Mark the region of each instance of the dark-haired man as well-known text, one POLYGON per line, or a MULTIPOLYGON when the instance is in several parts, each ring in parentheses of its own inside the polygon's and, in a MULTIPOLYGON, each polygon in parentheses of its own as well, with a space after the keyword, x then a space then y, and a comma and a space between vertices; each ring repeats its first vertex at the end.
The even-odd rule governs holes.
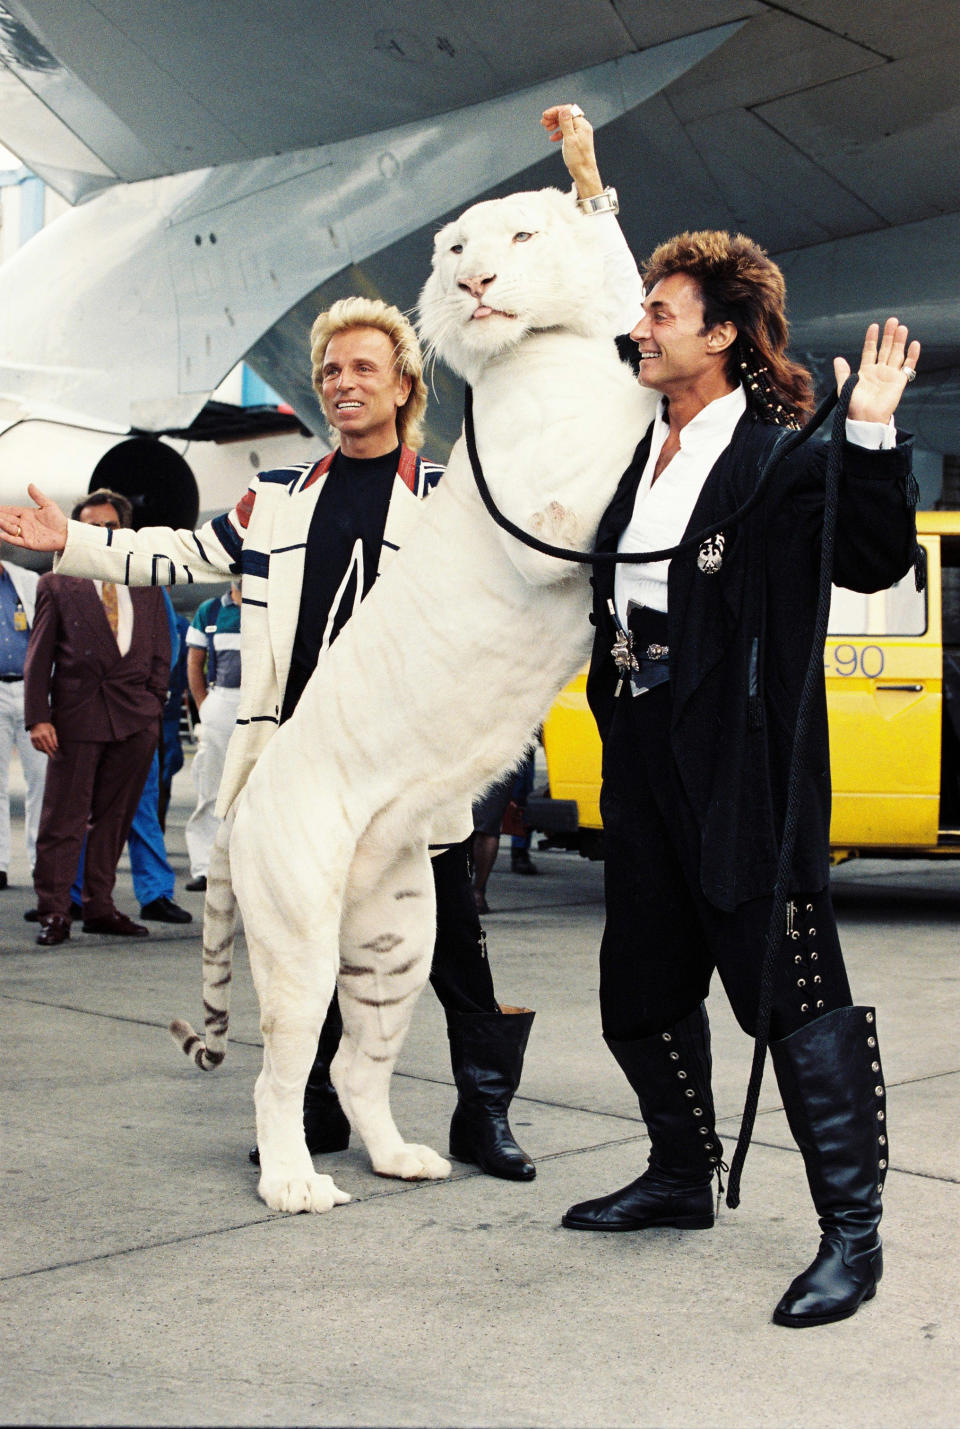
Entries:
MULTIPOLYGON (((70 891, 86 836, 82 906, 84 931, 130 937, 146 937, 149 930, 116 910, 112 897, 118 863, 156 748, 171 664, 169 628, 162 592, 158 589, 129 590, 113 583, 49 573, 39 579, 34 623, 25 664, 25 721, 34 748, 48 756, 49 762, 38 836, 34 877, 41 928, 36 942, 44 946, 58 945, 71 936, 70 891)), ((72 519, 114 531, 131 524, 132 511, 126 498, 105 490, 89 494, 75 506, 72 519)))
MULTIPOLYGON (((812 407, 810 377, 787 357, 783 275, 754 242, 719 231, 683 234, 658 248, 645 267, 642 311, 630 335, 639 350, 641 383, 662 393, 659 409, 601 523, 596 547, 605 551, 654 551, 675 546, 688 532, 713 531, 703 544, 666 563, 595 567, 595 641, 587 693, 603 739, 602 813, 605 833, 606 925, 600 951, 603 1036, 637 1095, 651 1141, 648 1170, 614 1194, 573 1206, 563 1218, 572 1230, 626 1231, 658 1226, 697 1228, 713 1225, 711 1178, 722 1159, 711 1096, 709 1032, 704 1002, 716 968, 743 1030, 755 1033, 762 962, 786 803, 787 772, 816 611, 827 448, 807 442, 781 464, 770 495, 744 521, 725 523, 747 498, 784 425, 799 426, 812 407)), ((813 703, 803 769, 797 840, 771 1008, 771 1052, 791 1129, 800 1147, 823 1233, 818 1256, 781 1299, 773 1318, 799 1327, 845 1318, 874 1294, 881 1272, 880 1195, 887 1159, 883 1089, 873 1010, 852 1005, 828 890, 830 790, 825 690, 821 682, 813 703)), ((916 547, 909 488, 910 442, 896 434, 891 418, 919 356, 919 346, 893 318, 867 332, 844 445, 834 581, 862 592, 885 588, 909 572, 916 547)), ((589 125, 576 106, 559 106, 543 122, 562 141, 580 196, 604 209, 589 125)), ((838 357, 834 372, 840 386, 850 368, 838 357)))

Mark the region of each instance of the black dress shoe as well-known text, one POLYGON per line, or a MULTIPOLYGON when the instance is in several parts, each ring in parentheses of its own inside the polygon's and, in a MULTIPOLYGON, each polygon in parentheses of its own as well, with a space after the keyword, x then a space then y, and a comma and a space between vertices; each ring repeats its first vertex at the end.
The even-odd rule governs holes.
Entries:
POLYGON ((54 946, 64 942, 70 938, 70 919, 62 915, 50 914, 42 916, 41 923, 41 930, 36 939, 37 944, 43 946, 54 946))
POLYGON ((141 907, 140 911, 141 917, 149 921, 156 921, 179 924, 184 924, 192 922, 192 914, 172 901, 168 896, 162 896, 141 907))
MULTIPOLYGON (((35 907, 26 911, 23 916, 25 921, 30 922, 37 922, 41 921, 39 908, 35 907)), ((80 904, 71 901, 69 909, 69 915, 72 920, 76 921, 80 919, 82 915, 82 909, 80 904)))
POLYGON ((0 890, 5 890, 8 886, 8 876, 6 871, 0 871, 0 890))
POLYGON ((82 924, 84 933, 94 933, 118 936, 135 937, 149 937, 149 930, 145 927, 136 923, 115 909, 111 914, 97 918, 85 920, 82 924))
POLYGON ((207 888, 207 876, 202 874, 183 885, 186 891, 195 892, 205 892, 207 888))
POLYGON ((539 870, 531 859, 528 851, 524 849, 511 853, 511 869, 513 873, 529 876, 539 875, 539 870))
POLYGON ((685 1229, 711 1228, 715 1222, 711 1178, 682 1180, 651 1166, 647 1171, 633 1182, 610 1195, 574 1205, 562 1216, 562 1225, 569 1229, 607 1232, 639 1230, 658 1226, 685 1229))

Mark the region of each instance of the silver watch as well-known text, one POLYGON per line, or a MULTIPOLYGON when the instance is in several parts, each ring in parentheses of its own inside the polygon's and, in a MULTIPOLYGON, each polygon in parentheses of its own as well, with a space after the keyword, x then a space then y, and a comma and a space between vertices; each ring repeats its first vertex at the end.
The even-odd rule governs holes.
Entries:
POLYGON ((615 188, 607 187, 598 195, 587 198, 577 198, 577 205, 581 212, 588 215, 606 213, 617 214, 619 209, 618 197, 615 188))

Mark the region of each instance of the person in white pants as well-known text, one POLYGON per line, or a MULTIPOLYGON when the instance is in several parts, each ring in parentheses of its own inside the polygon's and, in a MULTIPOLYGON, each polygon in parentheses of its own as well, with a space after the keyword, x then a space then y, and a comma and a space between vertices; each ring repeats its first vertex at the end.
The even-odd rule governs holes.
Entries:
POLYGON ((6 888, 11 851, 9 792, 9 771, 14 748, 18 751, 25 782, 25 840, 29 869, 33 868, 47 765, 46 756, 34 749, 24 723, 24 695, 23 670, 29 636, 33 624, 38 574, 20 566, 7 562, 0 564, 0 889, 6 888))
POLYGON ((198 746, 193 762, 192 775, 198 803, 185 826, 185 834, 192 880, 185 885, 189 891, 204 891, 212 847, 220 822, 215 810, 229 740, 234 728, 240 695, 240 621, 241 593, 238 579, 222 597, 214 597, 200 605, 186 634, 188 685, 201 717, 197 730, 198 746))

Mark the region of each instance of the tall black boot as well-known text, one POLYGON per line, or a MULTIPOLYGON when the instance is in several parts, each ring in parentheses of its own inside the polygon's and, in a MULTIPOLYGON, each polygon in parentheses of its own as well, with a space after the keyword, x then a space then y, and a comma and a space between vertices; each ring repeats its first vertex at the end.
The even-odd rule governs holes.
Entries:
POLYGON ((636 1094, 651 1142, 648 1168, 637 1180, 609 1195, 572 1206, 562 1218, 562 1224, 570 1229, 600 1231, 633 1231, 661 1225, 685 1229, 710 1228, 714 1222, 712 1179, 719 1171, 723 1149, 716 1133, 712 1094, 709 1025, 704 1005, 666 1031, 626 1042, 606 1037, 607 1043, 636 1094))
POLYGON ((459 1096, 450 1125, 449 1153, 459 1160, 478 1165, 487 1174, 504 1179, 528 1181, 536 1176, 536 1166, 514 1139, 506 1114, 520 1080, 525 1050, 535 1013, 528 1009, 501 1007, 500 1013, 466 1013, 447 1010, 447 1026, 453 1072, 459 1096))
POLYGON ((337 995, 335 991, 318 1040, 317 1053, 305 1087, 303 1109, 304 1129, 308 1149, 311 1155, 339 1151, 348 1148, 350 1136, 350 1123, 340 1105, 336 1091, 330 1079, 330 1066, 340 1044, 343 1027, 337 995))
POLYGON ((885 1091, 877 1043, 875 1011, 861 1006, 836 1009, 771 1046, 771 1054, 790 1129, 803 1156, 808 1182, 822 1231, 819 1252, 810 1266, 793 1282, 773 1312, 774 1323, 796 1327, 829 1323, 851 1316, 863 1302, 873 1297, 882 1274, 882 1251, 878 1228, 882 1213, 881 1196, 888 1160, 885 1091))
MULTIPOLYGON (((350 1136, 350 1123, 340 1105, 336 1091, 330 1079, 330 1066, 338 1048, 342 1032, 342 1020, 335 991, 319 1037, 316 1055, 304 1090, 303 1119, 306 1144, 311 1155, 340 1151, 348 1148, 350 1136)), ((256 1165, 260 1164, 259 1149, 255 1144, 249 1151, 249 1160, 256 1165)))

